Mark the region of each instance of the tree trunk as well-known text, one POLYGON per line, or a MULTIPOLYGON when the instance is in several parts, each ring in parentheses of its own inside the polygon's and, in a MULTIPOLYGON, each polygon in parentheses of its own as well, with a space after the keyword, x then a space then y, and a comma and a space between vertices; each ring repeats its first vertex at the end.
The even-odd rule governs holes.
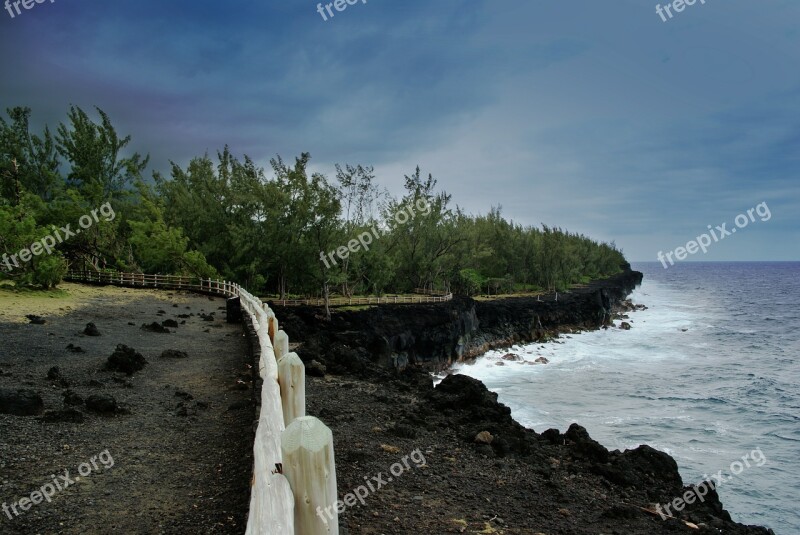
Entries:
POLYGON ((279 286, 280 300, 285 300, 286 296, 286 278, 285 271, 282 267, 281 272, 279 279, 279 286))
POLYGON ((326 321, 331 322, 331 317, 329 301, 329 288, 328 283, 329 282, 325 281, 323 288, 325 304, 326 321))

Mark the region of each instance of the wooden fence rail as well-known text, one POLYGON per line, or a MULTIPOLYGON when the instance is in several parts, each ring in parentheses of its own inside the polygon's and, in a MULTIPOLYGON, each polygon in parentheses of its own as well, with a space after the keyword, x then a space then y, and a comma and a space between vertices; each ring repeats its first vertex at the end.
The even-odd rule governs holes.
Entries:
MULTIPOLYGON (((345 297, 329 298, 329 306, 371 305, 394 304, 409 304, 440 303, 450 301, 453 297, 451 293, 443 296, 400 296, 378 297, 349 298, 345 297)), ((325 306, 325 299, 296 299, 292 300, 266 299, 278 306, 325 306)))
MULTIPOLYGON (((153 275, 104 271, 97 272, 91 271, 69 271, 64 279, 69 281, 116 285, 130 287, 153 288, 195 291, 232 296, 235 284, 230 282, 186 276, 162 275, 153 275)), ((440 303, 450 301, 453 297, 452 293, 442 295, 432 291, 419 289, 416 293, 427 293, 431 295, 347 298, 347 297, 329 298, 329 306, 348 306, 394 304, 413 304, 440 303)), ((291 300, 265 299, 279 306, 325 306, 325 299, 297 299, 291 300)))
POLYGON ((260 349, 258 372, 262 380, 260 413, 254 444, 254 461, 250 505, 246 535, 278 534, 297 535, 339 535, 338 517, 324 519, 315 513, 320 510, 336 510, 337 496, 332 434, 319 419, 305 417, 305 372, 303 364, 296 354, 288 352, 288 335, 280 330, 274 312, 260 300, 235 283, 194 277, 113 272, 70 271, 64 278, 69 281, 130 287, 184 290, 239 298, 242 309, 256 334, 260 349), (327 461, 323 467, 316 459, 321 456, 327 461), (280 354, 281 360, 276 359, 276 348, 280 354))
POLYGON ((444 297, 449 295, 452 296, 451 292, 440 291, 442 290, 436 290, 421 288, 414 288, 413 293, 425 295, 428 295, 440 297, 444 297))

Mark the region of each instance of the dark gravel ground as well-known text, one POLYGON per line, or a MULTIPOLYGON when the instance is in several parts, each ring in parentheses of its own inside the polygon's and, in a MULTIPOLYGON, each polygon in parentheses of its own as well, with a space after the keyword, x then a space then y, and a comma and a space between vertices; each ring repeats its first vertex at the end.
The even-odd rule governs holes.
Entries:
POLYGON ((181 533, 244 533, 249 503, 254 413, 247 344, 241 326, 224 323, 224 299, 186 294, 92 287, 89 297, 83 289, 81 306, 67 309, 55 299, 51 316, 39 306, 34 311, 46 319, 43 325, 14 322, 0 322, 0 389, 31 389, 42 395, 45 411, 65 409, 63 393, 70 390, 85 400, 94 395, 113 396, 122 410, 110 415, 94 414, 84 403, 74 407, 83 415, 84 423, 45 422, 41 416, 13 416, 0 413, 0 501, 10 506, 55 479, 67 472, 74 481, 82 462, 87 475, 53 496, 52 501, 34 505, 17 516, 0 512, 0 534, 181 533), (143 355, 149 364, 132 375, 101 370, 118 343, 127 345, 143 355), (142 331, 141 325, 171 319, 179 324, 169 335, 142 331), (188 358, 160 358, 162 351, 170 349, 184 351, 188 358), (102 336, 82 335, 87 322, 95 323, 102 336), (52 366, 58 366, 61 375, 46 378, 52 366), (86 351, 78 354, 65 349, 70 343, 86 351), (213 321, 204 320, 199 314, 214 314, 213 321))

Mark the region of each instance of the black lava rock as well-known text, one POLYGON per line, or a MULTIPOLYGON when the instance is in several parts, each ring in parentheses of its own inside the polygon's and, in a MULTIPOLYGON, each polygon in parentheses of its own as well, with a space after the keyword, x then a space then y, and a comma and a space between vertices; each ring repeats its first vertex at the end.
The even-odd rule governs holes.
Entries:
POLYGON ((152 322, 151 324, 143 324, 140 329, 150 332, 164 334, 169 334, 171 331, 160 324, 156 322, 152 322))
POLYGON ((96 337, 97 336, 101 336, 101 334, 97 328, 95 324, 90 322, 86 326, 83 332, 83 335, 96 337))
POLYGON ((83 404, 83 398, 72 390, 67 390, 62 393, 64 400, 64 404, 70 406, 77 406, 83 404))
POLYGON ((44 410, 44 404, 40 395, 34 391, 29 389, 20 389, 16 390, 4 389, 0 389, 0 413, 18 416, 24 416, 41 415, 44 410))
POLYGON ((102 414, 112 414, 118 411, 118 405, 116 400, 112 396, 106 395, 96 395, 96 394, 88 397, 86 401, 86 406, 88 410, 102 414))
POLYGON ((26 318, 29 319, 30 323, 33 324, 41 325, 46 323, 45 319, 39 316, 33 315, 26 315, 26 318))
POLYGON ((182 351, 172 349, 168 349, 163 351, 160 357, 162 358, 175 359, 183 359, 188 358, 188 354, 182 351))
POLYGON ((42 421, 52 423, 62 422, 73 423, 84 423, 84 415, 80 412, 71 408, 66 409, 53 411, 47 411, 42 418, 42 421))
POLYGON ((125 345, 119 344, 106 363, 106 370, 113 371, 118 371, 130 375, 144 368, 148 361, 139 353, 125 345))

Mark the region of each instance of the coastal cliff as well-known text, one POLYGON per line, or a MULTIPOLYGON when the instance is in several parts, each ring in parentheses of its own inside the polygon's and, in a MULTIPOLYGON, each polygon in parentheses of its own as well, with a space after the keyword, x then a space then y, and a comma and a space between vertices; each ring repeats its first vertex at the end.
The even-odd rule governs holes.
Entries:
POLYGON ((609 321, 613 312, 642 280, 642 273, 632 270, 626 265, 624 270, 616 276, 559 294, 548 294, 544 296, 477 301, 468 297, 456 297, 450 302, 440 304, 388 305, 360 311, 335 311, 330 322, 321 321, 320 309, 311 307, 282 307, 271 304, 283 321, 282 325, 294 341, 302 342, 304 346, 300 356, 306 361, 316 360, 337 373, 357 373, 365 370, 370 363, 401 370, 410 365, 420 365, 431 371, 442 371, 456 362, 475 358, 489 350, 518 344, 548 340, 561 332, 572 332, 600 328, 609 321))

